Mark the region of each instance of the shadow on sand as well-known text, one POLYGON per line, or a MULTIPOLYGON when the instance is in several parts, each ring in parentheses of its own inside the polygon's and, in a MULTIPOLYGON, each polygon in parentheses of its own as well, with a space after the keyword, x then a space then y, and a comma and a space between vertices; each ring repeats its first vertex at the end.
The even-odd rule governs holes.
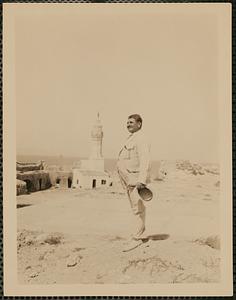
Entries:
POLYGON ((151 234, 153 235, 149 235, 145 238, 147 238, 147 240, 151 240, 156 241, 161 240, 165 240, 169 238, 169 234, 151 234))
POLYGON ((31 204, 17 204, 17 209, 20 208, 24 208, 25 207, 33 205, 31 204))

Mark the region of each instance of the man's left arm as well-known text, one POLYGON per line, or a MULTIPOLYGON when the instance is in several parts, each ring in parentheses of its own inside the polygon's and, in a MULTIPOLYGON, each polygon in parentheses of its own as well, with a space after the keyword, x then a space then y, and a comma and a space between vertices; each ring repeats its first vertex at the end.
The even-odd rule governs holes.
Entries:
POLYGON ((139 172, 138 183, 140 183, 146 185, 149 170, 150 166, 150 145, 144 140, 140 140, 137 144, 137 148, 139 159, 139 172))

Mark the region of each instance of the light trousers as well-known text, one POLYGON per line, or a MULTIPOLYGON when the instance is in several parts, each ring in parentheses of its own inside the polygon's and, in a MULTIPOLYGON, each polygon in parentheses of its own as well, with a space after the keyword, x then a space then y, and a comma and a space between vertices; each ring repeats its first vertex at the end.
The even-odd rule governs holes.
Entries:
POLYGON ((122 186, 126 191, 134 217, 135 227, 135 231, 133 235, 133 239, 138 239, 142 235, 145 230, 145 225, 146 209, 144 204, 139 195, 136 187, 131 185, 131 182, 135 182, 136 179, 137 181, 137 173, 131 173, 126 170, 122 168, 121 164, 118 164, 118 172, 122 186))

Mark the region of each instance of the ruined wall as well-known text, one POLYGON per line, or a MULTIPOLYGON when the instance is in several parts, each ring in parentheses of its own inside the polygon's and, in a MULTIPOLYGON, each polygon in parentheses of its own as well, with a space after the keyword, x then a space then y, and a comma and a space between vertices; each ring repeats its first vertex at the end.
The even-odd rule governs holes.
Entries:
POLYGON ((49 175, 49 173, 43 170, 36 170, 38 171, 21 172, 17 172, 17 179, 25 182, 26 184, 27 192, 33 192, 47 189, 51 187, 51 183, 49 175))
POLYGON ((47 189, 51 187, 52 185, 57 187, 70 188, 72 185, 72 179, 73 175, 71 171, 67 171, 61 170, 61 167, 57 166, 47 166, 44 161, 40 161, 36 163, 22 163, 16 162, 17 176, 17 195, 25 194, 27 193, 34 192, 47 189))
POLYGON ((26 163, 16 162, 16 170, 20 172, 26 172, 39 170, 43 170, 45 165, 44 161, 40 161, 36 163, 26 163))
POLYGON ((50 179, 52 185, 56 186, 58 183, 60 187, 70 188, 72 184, 72 180, 73 174, 72 172, 64 171, 49 171, 49 175, 50 179))
POLYGON ((26 182, 17 179, 16 186, 16 194, 18 195, 27 194, 27 189, 26 182))

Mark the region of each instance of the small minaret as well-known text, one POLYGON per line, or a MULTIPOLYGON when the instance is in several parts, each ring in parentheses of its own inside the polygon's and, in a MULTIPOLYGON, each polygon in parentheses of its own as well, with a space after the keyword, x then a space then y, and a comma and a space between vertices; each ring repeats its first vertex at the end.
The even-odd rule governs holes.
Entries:
POLYGON ((109 173, 105 171, 105 159, 103 158, 102 151, 103 132, 100 117, 98 112, 96 121, 92 128, 90 141, 91 143, 90 147, 91 147, 90 157, 88 159, 80 160, 80 165, 73 167, 73 173, 72 188, 86 188, 91 189, 99 187, 103 187, 110 186, 112 183, 109 173))
POLYGON ((103 159, 102 152, 102 145, 103 135, 102 126, 99 113, 97 115, 97 119, 94 125, 93 126, 91 133, 91 150, 90 159, 103 159))

